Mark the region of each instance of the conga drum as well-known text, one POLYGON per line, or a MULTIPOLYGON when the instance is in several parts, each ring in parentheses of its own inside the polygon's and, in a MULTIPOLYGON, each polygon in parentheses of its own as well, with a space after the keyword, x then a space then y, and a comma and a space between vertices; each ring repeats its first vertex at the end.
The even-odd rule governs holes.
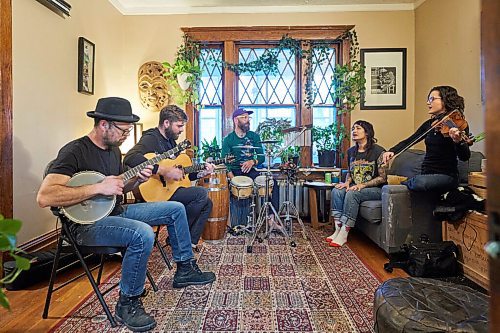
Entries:
POLYGON ((227 179, 227 173, 225 168, 215 169, 215 172, 197 181, 199 185, 208 189, 208 197, 212 200, 213 206, 211 212, 205 225, 202 237, 205 240, 219 240, 224 238, 227 227, 227 223, 229 211, 229 191, 227 179))
POLYGON ((230 186, 230 224, 232 228, 239 225, 247 225, 249 213, 251 212, 250 207, 253 198, 252 198, 254 186, 253 180, 249 177, 245 176, 236 176, 231 179, 230 186))

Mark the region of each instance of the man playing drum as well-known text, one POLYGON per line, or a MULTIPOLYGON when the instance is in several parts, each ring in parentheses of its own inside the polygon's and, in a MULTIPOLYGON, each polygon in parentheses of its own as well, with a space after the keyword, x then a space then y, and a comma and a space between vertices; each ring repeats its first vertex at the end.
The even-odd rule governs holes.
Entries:
MULTIPOLYGON (((167 105, 160 112, 158 126, 144 132, 140 140, 126 155, 124 159, 124 164, 129 167, 135 167, 146 160, 144 155, 150 153, 163 153, 175 147, 176 141, 184 130, 184 126, 188 119, 186 113, 180 108, 175 105, 167 105)), ((195 249, 202 233, 206 222, 212 208, 212 202, 208 196, 207 189, 202 187, 179 187, 170 198, 170 201, 176 201, 181 203, 185 206, 190 230, 192 247, 195 249)), ((169 166, 156 165, 153 170, 153 174, 157 174, 168 180, 181 181, 185 176, 183 171, 177 167, 169 166)), ((205 170, 198 173, 189 174, 189 179, 192 180, 203 177, 208 174, 212 173, 214 169, 214 165, 210 163, 206 163, 205 170)))
MULTIPOLYGON (((243 108, 239 108, 234 111, 232 116, 234 128, 234 131, 229 134, 223 139, 221 156, 233 155, 235 158, 231 164, 227 164, 228 176, 232 183, 232 185, 236 185, 237 189, 243 189, 231 192, 236 193, 240 192, 244 193, 250 179, 240 178, 242 176, 249 177, 253 180, 259 176, 259 172, 253 168, 263 163, 265 159, 260 136, 256 133, 250 130, 250 115, 254 112, 243 108)), ((231 226, 246 224, 250 203, 247 195, 243 195, 244 200, 240 200, 236 201, 231 198, 231 226)), ((278 191, 273 191, 272 196, 273 205, 277 211, 279 207, 279 196, 278 191)))

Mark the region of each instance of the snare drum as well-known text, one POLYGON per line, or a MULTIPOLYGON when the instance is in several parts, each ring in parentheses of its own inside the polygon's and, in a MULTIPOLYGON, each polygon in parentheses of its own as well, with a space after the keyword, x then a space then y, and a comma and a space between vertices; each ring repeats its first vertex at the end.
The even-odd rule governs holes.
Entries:
MULTIPOLYGON (((258 196, 262 197, 266 196, 266 176, 262 175, 256 177, 254 181, 258 196)), ((269 196, 270 194, 271 196, 274 183, 274 181, 271 176, 268 180, 268 186, 269 196)))
POLYGON ((231 179, 230 188, 231 186, 231 192, 236 198, 241 199, 245 199, 249 198, 252 194, 253 188, 253 181, 250 177, 244 176, 236 176, 231 179))

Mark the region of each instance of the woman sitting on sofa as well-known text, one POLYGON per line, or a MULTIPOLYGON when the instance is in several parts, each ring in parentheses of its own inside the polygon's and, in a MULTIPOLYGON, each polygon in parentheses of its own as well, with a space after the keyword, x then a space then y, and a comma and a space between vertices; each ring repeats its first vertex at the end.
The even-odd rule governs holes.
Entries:
POLYGON ((352 139, 356 144, 348 150, 348 172, 345 182, 337 184, 332 191, 332 215, 334 219, 335 232, 330 236, 326 238, 330 246, 337 247, 343 246, 347 241, 348 234, 350 230, 355 224, 361 202, 371 200, 381 200, 381 188, 386 182, 386 172, 385 167, 381 165, 382 154, 385 149, 376 144, 375 133, 372 125, 368 121, 358 120, 353 125, 351 131, 352 139))
MULTIPOLYGON (((425 139, 426 151, 422 165, 422 173, 413 177, 402 183, 407 186, 410 190, 417 191, 436 191, 440 193, 446 192, 457 187, 459 182, 457 163, 458 163, 457 157, 463 161, 467 161, 471 155, 468 144, 462 140, 462 136, 460 130, 455 127, 449 128, 448 136, 444 136, 439 129, 431 129, 433 122, 443 117, 456 110, 463 114, 464 110, 464 99, 460 96, 455 88, 448 86, 438 86, 432 88, 428 95, 427 104, 431 118, 423 123, 414 134, 399 143, 388 151, 383 154, 383 159, 384 163, 388 162, 393 156, 407 147, 425 139)), ((464 131, 467 135, 469 131, 467 126, 464 131)))

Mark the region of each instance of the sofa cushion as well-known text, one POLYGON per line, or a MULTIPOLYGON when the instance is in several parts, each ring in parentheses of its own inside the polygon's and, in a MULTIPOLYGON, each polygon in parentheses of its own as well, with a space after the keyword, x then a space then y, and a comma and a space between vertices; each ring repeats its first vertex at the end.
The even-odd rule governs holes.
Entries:
POLYGON ((468 184, 468 174, 471 172, 481 172, 481 160, 486 157, 480 152, 476 151, 471 151, 471 158, 467 161, 463 161, 459 160, 458 162, 459 180, 460 184, 468 184))
POLYGON ((372 223, 378 223, 381 221, 382 217, 382 201, 380 200, 374 200, 372 201, 364 201, 360 204, 359 213, 361 217, 372 223))
POLYGON ((411 149, 402 153, 397 157, 394 160, 388 173, 389 174, 407 177, 410 178, 421 173, 421 166, 423 159, 425 155, 425 151, 415 149, 411 149))

